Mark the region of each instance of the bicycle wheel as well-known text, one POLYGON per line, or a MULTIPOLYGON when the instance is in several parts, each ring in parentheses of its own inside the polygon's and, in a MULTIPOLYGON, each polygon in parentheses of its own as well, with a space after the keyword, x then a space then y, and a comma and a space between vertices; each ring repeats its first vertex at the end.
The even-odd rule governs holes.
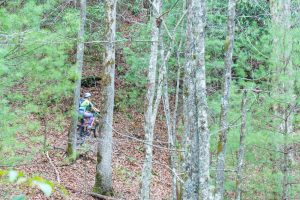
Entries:
POLYGON ((100 136, 100 129, 99 122, 95 122, 95 125, 92 130, 94 135, 94 137, 96 137, 100 136))

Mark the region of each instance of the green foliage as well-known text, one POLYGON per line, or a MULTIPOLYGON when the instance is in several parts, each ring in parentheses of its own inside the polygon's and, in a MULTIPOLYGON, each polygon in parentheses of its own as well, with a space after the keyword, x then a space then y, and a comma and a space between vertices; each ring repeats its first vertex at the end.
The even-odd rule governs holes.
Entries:
MULTIPOLYGON (((137 23, 132 25, 124 32, 131 37, 134 41, 122 48, 122 50, 126 64, 121 66, 117 66, 117 69, 122 86, 117 92, 116 97, 116 107, 122 110, 124 110, 129 107, 134 107, 141 111, 144 106, 144 98, 146 89, 147 77, 147 69, 149 65, 150 54, 151 36, 151 20, 147 20, 143 23, 137 23), (135 42, 140 40, 145 42, 135 42)), ((163 19, 171 32, 178 22, 178 20, 182 15, 182 2, 179 3, 175 0, 164 2, 163 8, 163 12, 167 12, 163 19)), ((178 67, 176 62, 177 58, 172 56, 168 63, 169 68, 168 73, 168 77, 171 83, 173 84, 177 74, 178 67)), ((141 6, 142 1, 134 1, 133 3, 124 5, 123 7, 129 6, 129 8, 135 15, 134 6, 141 6)), ((179 31, 175 33, 175 39, 179 41, 174 43, 177 46, 182 36, 179 31)), ((165 35, 166 45, 167 47, 170 42, 169 38, 165 35)), ((118 33, 118 39, 123 40, 122 33, 118 33)), ((170 87, 170 91, 174 93, 174 88, 170 87)), ((160 64, 160 59, 159 61, 158 67, 160 64)), ((122 5, 123 1, 119 4, 122 5)))
POLYGON ((131 11, 131 14, 136 16, 142 12, 143 12, 143 9, 140 8, 143 7, 143 0, 132 0, 129 2, 125 0, 121 0, 118 2, 118 6, 121 8, 119 9, 131 11))
MULTIPOLYGON (((0 10, 0 37, 1 41, 0 56, 0 155, 0 165, 9 166, 28 161, 38 153, 43 143, 44 128, 61 132, 66 126, 74 83, 79 78, 74 69, 77 33, 79 25, 79 10, 67 7, 60 9, 61 1, 14 0, 2 2, 0 10)), ((292 38, 291 68, 295 69, 293 75, 283 75, 273 71, 284 64, 278 54, 285 53, 286 45, 282 39, 279 49, 273 49, 274 36, 284 38, 284 30, 271 23, 270 9, 268 1, 238 0, 232 74, 232 84, 228 118, 230 126, 227 143, 225 188, 230 200, 236 185, 234 173, 239 145, 240 123, 240 105, 242 89, 249 89, 248 104, 246 145, 243 190, 247 192, 243 194, 243 199, 276 199, 282 192, 282 174, 281 169, 283 145, 293 145, 300 142, 299 130, 300 118, 297 114, 294 119, 295 133, 285 137, 279 129, 282 120, 274 115, 275 106, 285 108, 292 96, 283 92, 276 92, 276 84, 289 82, 295 76, 294 90, 296 95, 300 94, 299 68, 300 64, 300 41, 299 14, 296 10, 292 12, 291 21, 292 29, 286 36, 292 38), (262 89, 260 93, 252 92, 257 88, 262 89)), ((124 112, 129 108, 134 108, 140 112, 144 106, 144 99, 147 83, 147 69, 149 64, 151 24, 143 5, 148 1, 134 0, 129 1, 119 0, 118 5, 118 30, 116 47, 117 64, 116 69, 116 108, 124 112), (143 39, 146 42, 136 42, 143 39)), ((206 39, 205 44, 206 75, 209 110, 209 123, 211 134, 211 151, 214 157, 223 147, 218 144, 220 103, 223 85, 224 53, 228 47, 228 38, 226 34, 227 12, 227 0, 212 1, 207 1, 206 39)), ((185 18, 175 34, 174 49, 179 52, 178 65, 176 53, 172 53, 168 63, 168 80, 172 104, 178 66, 185 64, 186 26, 187 22, 185 18), (182 49, 178 49, 181 38, 183 43, 182 49)), ((86 41, 98 41, 104 39, 105 7, 101 1, 89 1, 87 9, 86 41)), ((46 196, 50 196, 56 188, 63 192, 63 187, 38 177, 26 178, 21 172, 13 171, 0 171, 0 176, 10 184, 19 186, 23 184, 40 189, 46 196)), ((169 0, 163 2, 163 19, 171 33, 181 16, 185 6, 183 1, 169 0)), ((85 63, 93 67, 102 65, 103 43, 86 43, 85 63)), ((299 171, 297 164, 291 162, 289 182, 297 182, 299 171)), ((118 168, 117 173, 125 179, 134 176, 125 168, 118 168)), ((300 185, 292 185, 290 189, 291 196, 296 198, 300 191, 300 185)), ((164 29, 163 36, 165 49, 167 50, 171 41, 164 29)), ((185 127, 179 126, 178 136, 182 136, 185 127)), ((180 140, 175 142, 176 149, 183 148, 180 140)), ((13 199, 25 199, 24 195, 13 196, 13 199)), ((140 152, 144 150, 140 144, 134 148, 140 152)), ((103 178, 98 174, 97 178, 99 185, 103 178)), ((293 7, 299 6, 297 1, 292 1, 293 7)), ((134 157, 128 157, 129 162, 134 162, 134 157)), ((132 119, 134 115, 127 112, 127 116, 132 119)), ((183 73, 179 78, 182 85, 183 73)), ((216 160, 212 159, 213 170, 216 160)), ((183 155, 179 155, 179 159, 183 159, 183 155)), ((216 176, 212 169, 212 177, 216 176)), ((299 103, 298 96, 295 102, 299 103)))
MULTIPOLYGON (((124 47, 123 51, 126 61, 126 66, 120 66, 120 72, 121 70, 120 77, 121 81, 125 84, 125 87, 118 91, 116 95, 116 106, 123 110, 127 107, 137 106, 137 108, 142 108, 143 102, 142 100, 145 93, 145 88, 147 80, 146 74, 146 70, 149 64, 149 58, 150 44, 146 43, 145 45, 141 45, 138 43, 133 43, 128 47, 124 47)), ((150 25, 144 26, 136 25, 136 27, 132 27, 132 31, 138 29, 141 31, 139 32, 135 32, 136 35, 132 36, 137 40, 149 40, 148 36, 150 35, 150 25)), ((119 67, 116 68, 119 69, 119 67)))
MULTIPOLYGON (((51 181, 45 179, 39 176, 27 177, 21 172, 13 170, 8 170, 10 171, 4 170, 0 170, 0 181, 4 181, 5 182, 1 184, 8 184, 18 188, 14 188, 17 189, 21 189, 25 186, 26 187, 37 188, 43 192, 46 197, 50 197, 54 192, 56 190, 60 192, 64 197, 68 195, 68 191, 62 186, 51 181)), ((18 200, 26 199, 24 194, 19 194, 21 195, 14 196, 13 199, 18 200)))
MULTIPOLYGON (((105 10, 103 2, 95 1, 93 4, 91 1, 91 5, 87 7, 87 17, 85 33, 85 37, 86 41, 96 41, 101 40, 104 38, 104 34, 105 26, 102 25, 105 24, 105 10)), ((103 57, 103 44, 91 43, 92 44, 87 44, 85 50, 85 62, 89 64, 90 65, 99 67, 99 61, 101 64, 103 57)))
POLYGON ((22 194, 20 195, 15 196, 11 199, 14 200, 25 200, 26 199, 24 194, 22 194))
MULTIPOLYGON (((35 137, 42 137, 41 127, 41 118, 48 116, 52 116, 53 121, 59 120, 63 122, 68 116, 62 113, 61 100, 71 97, 73 88, 73 84, 66 75, 72 70, 68 52, 74 45, 75 41, 68 38, 77 37, 78 24, 78 20, 74 20, 78 17, 78 12, 68 8, 61 13, 56 9, 58 1, 53 1, 42 4, 37 4, 35 0, 31 0, 24 3, 18 2, 10 3, 6 6, 0 8, 0 16, 2 44, 0 48, 0 77, 1 81, 0 88, 0 104, 1 108, 0 115, 1 120, 0 125, 0 157, 5 158, 3 161, 1 158, 0 164, 7 165, 12 165, 17 163, 15 162, 25 161, 38 151, 41 139, 36 140, 35 137), (31 153, 20 155, 15 154, 16 151, 21 151, 25 148, 31 148, 31 153), (23 140, 29 136, 35 141, 23 140), (30 147, 28 147, 28 142, 32 142, 30 147), (52 16, 53 12, 58 15, 52 16)), ((60 123, 52 124, 48 128, 57 128, 60 123)))

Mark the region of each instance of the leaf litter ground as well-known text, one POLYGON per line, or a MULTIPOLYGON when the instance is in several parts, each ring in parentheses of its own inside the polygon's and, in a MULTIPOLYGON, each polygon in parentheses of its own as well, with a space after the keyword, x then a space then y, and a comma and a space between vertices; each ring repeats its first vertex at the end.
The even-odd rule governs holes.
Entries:
MULTIPOLYGON (((131 120, 122 113, 115 113, 114 117, 113 154, 113 186, 116 199, 138 199, 139 185, 144 155, 144 145, 142 142, 144 133, 143 128, 143 116, 141 113, 131 112, 131 120)), ((68 199, 95 199, 86 193, 92 192, 95 176, 97 140, 92 137, 88 138, 84 144, 78 147, 80 154, 79 158, 75 162, 71 164, 66 161, 65 152, 67 141, 67 129, 63 133, 51 131, 48 132, 49 157, 59 173, 61 183, 70 193, 68 199)), ((152 176, 151 199, 159 200, 166 199, 170 199, 170 190, 171 186, 170 171, 168 167, 168 153, 166 149, 167 145, 167 136, 164 122, 158 121, 155 132, 155 144, 164 148, 158 148, 154 147, 154 159, 152 176)), ((57 174, 45 154, 41 150, 28 165, 20 166, 16 170, 20 170, 29 175, 37 175, 55 182, 57 182, 57 174)), ((42 193, 37 190, 28 190, 26 192, 30 199, 47 199, 42 193)), ((56 191, 49 199, 63 199, 62 195, 56 191)), ((94 91, 95 95, 98 92, 94 91)), ((94 90, 92 87, 90 90, 94 90)))

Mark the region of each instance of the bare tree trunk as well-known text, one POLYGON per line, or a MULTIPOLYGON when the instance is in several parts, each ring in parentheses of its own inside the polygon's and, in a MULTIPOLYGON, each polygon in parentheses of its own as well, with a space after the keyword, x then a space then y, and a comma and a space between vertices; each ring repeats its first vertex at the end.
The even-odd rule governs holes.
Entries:
MULTIPOLYGON (((176 129, 176 113, 173 115, 175 119, 175 120, 172 120, 170 108, 169 98, 168 91, 167 69, 166 65, 168 58, 169 57, 165 57, 164 50, 163 40, 162 33, 160 37, 161 51, 162 68, 163 78, 163 105, 166 118, 167 129, 168 135, 168 147, 170 150, 170 164, 172 172, 172 199, 175 200, 177 199, 177 182, 176 173, 177 175, 176 168, 176 153, 174 150, 175 139, 174 130, 176 129)), ((171 55, 170 54, 171 49, 167 54, 167 55, 171 55)), ((176 104, 175 107, 174 112, 176 112, 176 104)), ((177 97, 176 102, 178 101, 178 96, 175 96, 177 97)), ((178 95, 177 92, 178 88, 177 87, 176 94, 178 95)))
POLYGON ((205 26, 205 0, 196 1, 190 0, 187 5, 188 6, 187 43, 184 88, 184 104, 185 126, 185 137, 187 138, 185 144, 187 152, 185 156, 185 167, 188 177, 184 185, 183 199, 200 199, 211 199, 211 193, 209 185, 209 140, 210 136, 208 128, 207 113, 206 87, 205 64, 204 53, 205 55, 205 36, 204 32, 205 26))
POLYGON ((273 55, 272 55, 274 78, 273 76, 274 90, 274 99, 278 100, 276 104, 274 105, 274 109, 276 116, 279 116, 279 132, 283 134, 284 136, 282 171, 283 175, 282 186, 283 188, 282 199, 285 200, 289 199, 289 184, 288 180, 289 172, 289 167, 292 156, 290 149, 290 145, 287 143, 287 139, 293 131, 293 121, 295 102, 294 82, 295 80, 294 71, 291 58, 292 46, 291 23, 291 0, 271 0, 270 5, 272 17, 272 21, 273 47, 273 55))
MULTIPOLYGON (((284 139, 283 156, 283 167, 282 165, 283 180, 282 185, 283 183, 283 189, 282 200, 286 200, 290 199, 289 196, 289 184, 288 180, 289 172, 289 161, 290 163, 289 156, 289 149, 287 143, 287 139, 289 132, 290 134, 289 130, 290 116, 289 117, 288 114, 285 116, 284 125, 284 139)), ((287 110, 286 112, 288 112, 287 110)))
MULTIPOLYGON (((177 193, 181 191, 177 191, 177 162, 178 164, 176 152, 174 151, 176 135, 177 115, 178 102, 179 98, 180 72, 180 63, 178 62, 177 82, 176 84, 175 105, 173 115, 171 113, 168 90, 167 64, 172 53, 174 49, 176 40, 175 39, 175 35, 178 27, 182 21, 186 13, 184 9, 182 16, 177 23, 174 28, 171 35, 169 34, 171 40, 170 45, 166 54, 164 50, 165 49, 163 39, 163 30, 161 30, 160 39, 161 51, 160 49, 161 55, 162 64, 163 84, 163 105, 166 118, 167 125, 168 139, 168 147, 170 150, 170 164, 172 172, 172 199, 175 200, 177 199, 177 193)), ((182 40, 180 40, 179 49, 181 48, 182 44, 182 40)))
POLYGON ((186 62, 184 67, 185 71, 184 86, 184 124, 185 128, 184 135, 184 147, 186 151, 184 158, 183 167, 187 174, 187 178, 184 183, 183 198, 188 200, 197 199, 199 195, 199 179, 198 174, 199 170, 198 159, 199 161, 199 156, 197 148, 199 144, 197 132, 196 109, 195 98, 195 66, 193 57, 194 51, 194 45, 196 41, 194 41, 193 32, 192 19, 195 17, 192 11, 194 3, 193 0, 189 0, 187 3, 188 14, 187 15, 187 27, 186 58, 186 62))
POLYGON ((97 162, 96 175, 96 179, 94 187, 94 192, 101 194, 108 195, 112 195, 113 190, 112 183, 112 169, 111 165, 112 161, 112 132, 113 120, 114 98, 114 90, 115 68, 115 48, 116 26, 116 0, 105 0, 106 14, 106 40, 108 41, 105 45, 105 55, 102 74, 101 75, 101 91, 100 112, 101 116, 100 123, 100 137, 98 143, 97 162))
POLYGON ((77 64, 76 72, 78 75, 78 77, 75 84, 74 92, 73 109, 72 120, 70 129, 68 137, 68 141, 67 154, 68 156, 73 158, 73 160, 76 156, 77 129, 78 117, 78 110, 80 94, 81 84, 82 69, 83 65, 84 51, 84 28, 86 20, 86 0, 81 0, 80 5, 81 10, 80 15, 81 19, 80 21, 80 25, 78 33, 78 43, 77 47, 76 66, 77 64))
POLYGON ((247 98, 247 92, 248 91, 244 90, 242 99, 241 108, 241 119, 240 138, 240 144, 238 153, 237 172, 236 171, 237 176, 236 185, 236 189, 235 200, 240 200, 241 198, 241 193, 242 175, 244 173, 242 173, 244 161, 245 143, 246 125, 246 116, 247 112, 246 108, 247 98))
POLYGON ((156 94, 156 98, 154 101, 156 86, 157 61, 158 53, 158 44, 160 23, 158 23, 159 19, 158 18, 160 14, 161 4, 161 0, 154 0, 151 5, 156 8, 153 9, 152 29, 151 38, 152 41, 150 57, 148 75, 148 87, 146 97, 146 101, 145 105, 147 106, 145 114, 145 123, 144 127, 146 144, 145 142, 145 159, 142 171, 141 184, 140 195, 140 199, 145 200, 150 200, 150 188, 152 171, 153 147, 152 149, 153 139, 153 134, 156 116, 159 103, 161 98, 162 79, 161 68, 160 70, 158 83, 159 83, 158 87, 156 94))
POLYGON ((230 93, 231 73, 232 64, 233 64, 232 58, 234 45, 235 17, 235 10, 236 4, 235 0, 229 0, 228 5, 228 36, 225 42, 224 48, 225 52, 225 60, 224 87, 224 91, 223 96, 221 102, 220 128, 219 140, 218 144, 217 153, 216 179, 216 187, 215 200, 220 200, 224 199, 224 170, 225 166, 226 146, 227 141, 228 123, 227 115, 228 111, 229 97, 230 93))
POLYGON ((195 48, 194 57, 196 70, 195 74, 196 78, 195 83, 196 88, 195 93, 196 91, 197 121, 197 128, 198 142, 199 146, 196 146, 199 152, 199 162, 198 160, 199 170, 200 196, 201 199, 206 200, 211 199, 212 195, 210 190, 209 179, 210 152, 210 133, 208 127, 208 116, 207 111, 208 107, 207 105, 206 82, 205 57, 205 26, 206 22, 205 15, 205 0, 195 1, 193 9, 194 16, 193 21, 194 26, 192 31, 194 35, 195 48))

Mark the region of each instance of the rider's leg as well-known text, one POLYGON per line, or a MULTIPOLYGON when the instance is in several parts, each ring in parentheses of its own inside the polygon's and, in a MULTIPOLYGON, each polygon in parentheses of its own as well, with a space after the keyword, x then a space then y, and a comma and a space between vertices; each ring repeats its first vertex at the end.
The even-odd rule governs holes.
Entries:
POLYGON ((89 126, 88 128, 91 128, 93 124, 94 120, 93 114, 88 112, 85 112, 84 115, 84 117, 89 119, 89 124, 88 122, 89 126))
POLYGON ((90 127, 88 128, 92 128, 93 124, 95 119, 93 115, 90 119, 89 124, 90 127))

